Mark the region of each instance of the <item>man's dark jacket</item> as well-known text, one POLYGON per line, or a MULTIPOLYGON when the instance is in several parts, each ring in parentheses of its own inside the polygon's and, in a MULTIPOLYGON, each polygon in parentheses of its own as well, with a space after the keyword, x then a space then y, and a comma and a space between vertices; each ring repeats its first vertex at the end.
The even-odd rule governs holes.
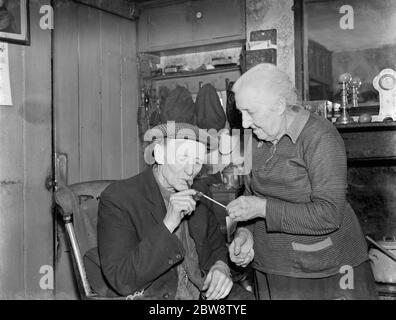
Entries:
MULTIPOLYGON (((163 222, 166 212, 165 204, 156 181, 150 168, 137 176, 111 184, 102 194, 100 198, 98 224, 98 246, 101 265, 103 273, 107 281, 114 291, 121 295, 130 295, 145 288, 145 297, 157 299, 174 299, 176 294, 178 279, 177 266, 183 259, 185 254, 181 241, 165 227, 163 222)), ((203 275, 207 273, 211 267, 218 259, 227 263, 227 250, 224 236, 220 231, 218 222, 211 208, 211 203, 201 200, 197 205, 196 210, 188 219, 190 235, 194 239, 203 275)), ((194 184, 193 189, 208 193, 209 187, 202 181, 194 184)))

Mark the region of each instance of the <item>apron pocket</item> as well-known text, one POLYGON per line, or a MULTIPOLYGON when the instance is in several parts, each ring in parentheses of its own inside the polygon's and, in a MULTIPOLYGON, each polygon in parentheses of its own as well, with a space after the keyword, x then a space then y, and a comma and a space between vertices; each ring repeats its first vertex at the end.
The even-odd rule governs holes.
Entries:
POLYGON ((329 237, 321 241, 311 244, 305 244, 294 242, 292 242, 293 253, 294 255, 294 260, 296 267, 304 272, 319 272, 334 268, 339 265, 339 261, 336 250, 330 237, 329 237))

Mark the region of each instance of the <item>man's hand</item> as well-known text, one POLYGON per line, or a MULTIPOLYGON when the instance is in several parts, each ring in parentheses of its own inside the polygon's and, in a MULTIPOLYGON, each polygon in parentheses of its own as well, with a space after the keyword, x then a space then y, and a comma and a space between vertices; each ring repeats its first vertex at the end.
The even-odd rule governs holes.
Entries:
POLYGON ((234 221, 248 221, 257 218, 265 218, 266 208, 266 203, 267 203, 266 199, 261 198, 253 196, 241 196, 235 200, 230 203, 227 207, 227 211, 230 218, 234 221))
POLYGON ((168 206, 166 215, 163 221, 168 230, 173 233, 175 229, 179 226, 182 220, 186 215, 190 215, 195 209, 196 205, 196 201, 193 199, 193 195, 197 194, 195 190, 190 189, 188 190, 182 191, 171 195, 168 206))
POLYGON ((227 297, 232 288, 233 284, 230 274, 230 270, 228 266, 222 261, 217 261, 212 267, 209 272, 206 278, 203 286, 202 291, 206 291, 205 295, 207 300, 219 300, 227 297))
POLYGON ((229 247, 229 252, 231 261, 235 263, 238 266, 245 267, 253 260, 254 256, 253 243, 254 245, 253 237, 251 233, 248 229, 244 228, 237 229, 237 231, 233 241, 232 242, 229 247))

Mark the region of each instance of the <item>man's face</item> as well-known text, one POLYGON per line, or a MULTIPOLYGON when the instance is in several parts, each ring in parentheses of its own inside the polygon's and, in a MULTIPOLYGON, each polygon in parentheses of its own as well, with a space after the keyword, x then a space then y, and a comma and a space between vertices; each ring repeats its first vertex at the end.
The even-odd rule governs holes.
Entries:
POLYGON ((181 191, 189 189, 193 183, 194 179, 201 170, 206 158, 206 146, 201 143, 189 140, 168 139, 165 148, 164 146, 165 158, 162 170, 163 176, 168 185, 177 191, 181 191))
POLYGON ((253 88, 242 88, 235 96, 237 108, 242 112, 243 126, 245 128, 251 128, 256 136, 261 140, 272 142, 277 139, 281 128, 282 119, 281 114, 275 106, 280 103, 279 98, 270 92, 262 94, 257 94, 253 88))

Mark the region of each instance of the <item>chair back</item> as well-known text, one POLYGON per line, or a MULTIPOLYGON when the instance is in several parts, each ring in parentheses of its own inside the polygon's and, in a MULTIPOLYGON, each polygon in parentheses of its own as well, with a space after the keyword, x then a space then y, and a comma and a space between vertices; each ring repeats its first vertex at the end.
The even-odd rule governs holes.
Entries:
POLYGON ((112 181, 108 180, 102 181, 95 181, 79 183, 70 186, 70 188, 78 200, 78 205, 73 216, 73 225, 75 229, 77 240, 79 244, 82 256, 84 256, 88 250, 97 247, 97 231, 98 209, 99 199, 100 195, 112 181))
POLYGON ((77 276, 78 284, 80 292, 83 298, 89 298, 95 296, 89 284, 83 261, 83 256, 91 249, 97 247, 97 229, 98 207, 99 199, 100 195, 109 184, 113 182, 109 180, 95 181, 78 183, 68 186, 60 186, 55 193, 55 201, 60 208, 59 212, 62 215, 66 230, 71 246, 75 272, 77 276))

